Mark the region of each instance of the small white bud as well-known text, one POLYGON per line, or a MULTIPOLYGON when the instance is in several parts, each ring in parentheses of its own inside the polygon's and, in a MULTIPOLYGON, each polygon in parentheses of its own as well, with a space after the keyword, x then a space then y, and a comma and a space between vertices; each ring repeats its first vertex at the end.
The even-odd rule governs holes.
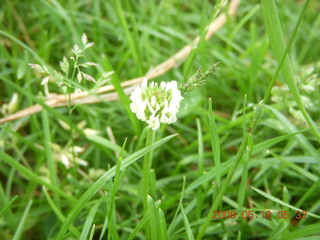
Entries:
POLYGON ((50 74, 49 71, 46 66, 37 64, 29 64, 30 67, 35 71, 41 73, 46 73, 50 74))
POLYGON ((98 131, 90 128, 85 128, 83 131, 86 136, 94 135, 98 135, 100 133, 98 131))
POLYGON ((12 97, 9 103, 8 104, 8 113, 12 113, 15 112, 16 108, 17 110, 18 104, 18 95, 15 91, 15 93, 13 93, 12 97))
POLYGON ((75 44, 72 49, 72 52, 76 55, 80 55, 78 54, 82 51, 81 50, 77 44, 75 44))
POLYGON ((83 73, 82 74, 83 76, 86 80, 91 81, 96 83, 96 80, 91 76, 87 74, 83 73))
POLYGON ((83 34, 81 39, 84 46, 85 46, 88 40, 86 34, 85 33, 83 34))
POLYGON ((41 66, 42 65, 36 64, 30 64, 32 63, 28 64, 33 70, 40 72, 43 70, 41 66))
POLYGON ((70 168, 71 164, 71 163, 68 158, 65 154, 61 154, 61 162, 68 170, 70 168))
POLYGON ((92 42, 87 44, 86 44, 85 48, 88 48, 93 46, 95 44, 92 42))
POLYGON ((78 72, 77 75, 78 82, 81 83, 82 77, 82 76, 81 72, 78 72))
POLYGON ((90 66, 98 66, 98 64, 93 62, 87 62, 82 64, 81 64, 78 66, 86 67, 86 68, 90 66))
POLYGON ((78 88, 77 89, 76 88, 74 92, 77 93, 82 93, 82 90, 78 88))

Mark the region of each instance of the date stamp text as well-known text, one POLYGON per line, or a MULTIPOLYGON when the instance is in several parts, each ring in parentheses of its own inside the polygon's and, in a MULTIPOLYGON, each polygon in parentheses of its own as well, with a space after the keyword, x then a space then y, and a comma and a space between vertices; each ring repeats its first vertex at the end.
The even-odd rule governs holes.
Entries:
POLYGON ((247 210, 239 212, 237 212, 233 210, 229 211, 215 211, 211 212, 213 213, 212 219, 214 220, 223 219, 251 219, 249 220, 256 218, 269 219, 276 218, 281 219, 285 219, 294 218, 298 220, 302 219, 306 219, 307 213, 306 211, 297 211, 293 212, 287 211, 273 211, 269 210, 263 211, 257 211, 247 210))

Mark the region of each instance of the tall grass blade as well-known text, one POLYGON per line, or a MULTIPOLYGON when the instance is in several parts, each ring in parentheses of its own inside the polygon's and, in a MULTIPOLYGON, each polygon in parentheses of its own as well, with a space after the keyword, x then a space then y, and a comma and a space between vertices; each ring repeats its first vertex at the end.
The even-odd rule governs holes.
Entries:
POLYGON ((269 37, 271 45, 274 51, 275 57, 280 64, 284 55, 285 56, 281 70, 283 75, 294 98, 298 106, 306 121, 319 141, 320 143, 320 133, 318 128, 307 112, 303 104, 299 90, 295 80, 293 71, 289 56, 285 54, 286 46, 283 33, 281 27, 281 25, 276 6, 274 0, 261 0, 263 12, 264 19, 267 33, 269 37))
POLYGON ((12 239, 13 240, 17 240, 21 239, 22 233, 23 233, 23 229, 27 219, 27 217, 29 213, 30 209, 32 205, 33 200, 29 200, 28 204, 26 206, 22 216, 19 222, 19 224, 12 239))
POLYGON ((48 114, 46 110, 43 110, 42 113, 42 121, 43 125, 44 141, 45 151, 47 164, 49 169, 51 183, 56 186, 58 186, 58 184, 56 172, 56 165, 53 159, 53 156, 51 148, 51 136, 49 123, 49 119, 48 114))
POLYGON ((221 182, 221 178, 220 174, 221 170, 220 148, 220 142, 219 138, 218 131, 215 120, 214 115, 212 109, 212 102, 211 98, 209 98, 208 103, 209 107, 208 114, 210 131, 210 135, 212 150, 214 161, 215 167, 217 170, 216 179, 216 183, 219 190, 220 188, 221 182))
POLYGON ((80 240, 84 240, 88 239, 88 236, 92 229, 94 225, 92 225, 94 218, 102 201, 100 200, 98 200, 94 206, 91 209, 87 217, 85 222, 81 233, 80 240))

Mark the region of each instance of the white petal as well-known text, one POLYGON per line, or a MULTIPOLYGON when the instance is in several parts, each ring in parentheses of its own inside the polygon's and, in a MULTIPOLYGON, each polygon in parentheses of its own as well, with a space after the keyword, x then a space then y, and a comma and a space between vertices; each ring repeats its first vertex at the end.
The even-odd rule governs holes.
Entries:
POLYGON ((160 87, 161 90, 164 90, 166 87, 166 83, 165 82, 161 82, 160 87))
POLYGON ((157 130, 160 126, 159 116, 158 115, 154 117, 154 113, 147 122, 148 123, 150 128, 153 130, 157 130))
POLYGON ((172 90, 173 89, 177 89, 177 82, 175 81, 171 81, 170 83, 171 85, 172 90))
POLYGON ((68 158, 65 154, 62 154, 61 157, 61 161, 66 168, 69 169, 71 165, 71 164, 68 158))
POLYGON ((147 82, 148 82, 147 78, 144 78, 144 79, 141 85, 141 89, 143 90, 147 88, 147 82))
POLYGON ((156 97, 154 96, 152 96, 151 101, 151 105, 154 109, 155 108, 156 102, 156 97))
POLYGON ((165 113, 162 113, 160 118, 160 122, 163 123, 169 123, 169 118, 167 117, 165 113))
POLYGON ((169 123, 169 119, 168 116, 170 116, 169 109, 166 103, 165 105, 161 112, 160 122, 163 123, 169 123))
POLYGON ((137 104, 138 106, 142 101, 142 96, 140 87, 137 87, 131 94, 130 98, 132 101, 133 102, 137 104))
POLYGON ((84 151, 84 148, 78 146, 74 146, 73 149, 74 152, 76 153, 80 153, 84 151))
POLYGON ((83 45, 87 45, 86 44, 88 40, 86 35, 85 32, 82 36, 82 41, 83 45))
POLYGON ((156 112, 160 110, 160 106, 157 102, 155 107, 156 109, 155 110, 156 112))
POLYGON ((145 101, 143 102, 142 102, 140 106, 136 106, 138 107, 137 113, 136 111, 137 118, 141 120, 146 121, 145 111, 146 105, 146 101, 145 101))
POLYGON ((76 158, 76 162, 80 165, 84 166, 88 166, 88 162, 82 159, 78 158, 76 158))
POLYGON ((130 106, 132 112, 135 113, 136 113, 138 109, 135 103, 131 103, 130 106))
POLYGON ((151 113, 152 114, 156 111, 154 109, 148 101, 146 101, 147 106, 149 110, 151 113))
POLYGON ((169 117, 168 124, 169 124, 173 123, 177 121, 176 115, 173 115, 169 117))

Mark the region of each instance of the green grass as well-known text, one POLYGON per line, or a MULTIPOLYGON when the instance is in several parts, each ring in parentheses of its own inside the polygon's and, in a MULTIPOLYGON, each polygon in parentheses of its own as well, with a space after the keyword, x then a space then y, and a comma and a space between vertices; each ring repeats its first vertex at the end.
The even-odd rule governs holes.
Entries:
MULTIPOLYGON (((0 124, 0 239, 160 239, 318 239, 320 232, 320 163, 320 88, 318 75, 320 67, 320 14, 320 2, 314 1, 242 0, 235 17, 229 17, 225 25, 209 40, 205 39, 207 25, 220 14, 226 12, 228 4, 222 8, 224 1, 131 1, 127 0, 97 1, 31 1, 5 0, 0 7, 0 118, 36 104, 42 106, 44 110, 37 114, 0 124), (171 125, 162 125, 153 135, 131 111, 129 99, 120 83, 126 80, 142 76, 192 41, 196 36, 200 36, 199 42, 186 59, 154 80, 158 82, 174 80, 185 82, 196 73, 200 66, 204 71, 217 62, 219 70, 207 79, 206 84, 183 96, 177 122, 171 125), (98 79, 103 72, 114 71, 110 81, 119 97, 119 101, 79 104, 72 108, 65 107, 53 108, 46 106, 41 76, 30 70, 29 63, 45 64, 51 71, 58 68, 63 56, 72 57, 71 47, 75 44, 81 45, 81 37, 85 32, 94 46, 85 51, 85 59, 100 64, 97 68, 92 67, 82 70, 98 79), (87 165, 76 164, 68 168, 61 161, 67 157, 72 162, 83 160, 87 165), (220 212, 221 219, 213 219, 214 211, 220 212), (232 211, 238 214, 235 218, 226 218, 232 211), (254 219, 242 219, 250 213, 254 214, 254 219), (287 210, 290 218, 279 218, 287 210), (15 92, 18 97, 15 103, 11 101, 15 92), (266 218, 267 211, 271 211, 271 219, 266 218), (305 217, 296 219, 303 210, 305 217)), ((64 94, 63 89, 49 82, 50 93, 64 94)), ((80 88, 94 89, 95 83, 83 80, 80 88)))

